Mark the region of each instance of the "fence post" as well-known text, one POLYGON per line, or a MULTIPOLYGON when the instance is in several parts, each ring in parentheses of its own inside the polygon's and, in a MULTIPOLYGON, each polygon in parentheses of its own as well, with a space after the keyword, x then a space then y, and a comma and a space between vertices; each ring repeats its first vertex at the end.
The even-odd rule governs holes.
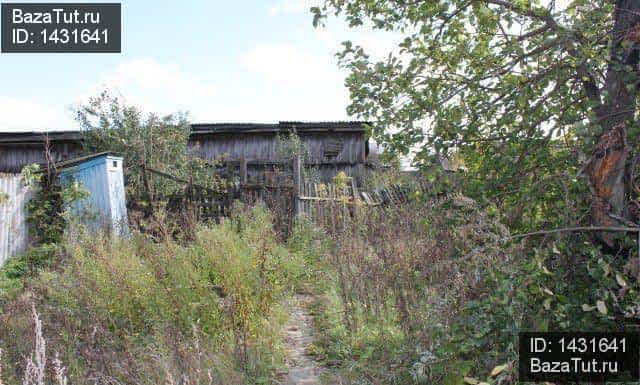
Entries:
POLYGON ((248 181, 247 172, 247 161, 244 155, 241 155, 239 162, 239 174, 240 178, 239 191, 239 198, 242 203, 247 203, 247 198, 245 192, 250 190, 245 189, 248 181))
POLYGON ((297 153, 296 155, 294 155, 292 160, 293 162, 293 186, 294 192, 293 196, 294 202, 294 216, 298 216, 300 212, 300 202, 301 176, 301 161, 300 157, 297 153))
POLYGON ((247 161, 244 155, 243 154, 240 158, 240 172, 239 170, 240 176, 240 181, 242 185, 246 184, 248 179, 247 176, 247 161))

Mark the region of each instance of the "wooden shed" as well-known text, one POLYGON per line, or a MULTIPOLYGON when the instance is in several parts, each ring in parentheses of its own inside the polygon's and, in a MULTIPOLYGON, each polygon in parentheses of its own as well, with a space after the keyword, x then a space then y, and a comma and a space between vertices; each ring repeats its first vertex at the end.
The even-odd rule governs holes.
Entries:
MULTIPOLYGON (((270 124, 236 123, 193 124, 189 144, 201 157, 211 160, 222 160, 226 162, 238 162, 243 156, 248 162, 249 179, 262 179, 270 167, 274 168, 283 162, 288 160, 282 144, 292 132, 298 136, 306 153, 305 166, 313 171, 321 181, 329 181, 339 170, 359 179, 363 174, 367 161, 369 149, 364 122, 352 121, 348 122, 282 122, 270 124)), ((47 160, 45 145, 48 142, 52 160, 56 162, 64 161, 84 155, 82 147, 82 133, 78 131, 53 131, 49 132, 10 132, 0 133, 0 173, 19 173, 25 165, 34 163, 46 164, 47 160)))
POLYGON ((286 141, 292 133, 299 138, 306 156, 304 158, 306 168, 314 170, 321 181, 329 181, 337 172, 344 171, 347 175, 359 178, 363 175, 369 151, 368 141, 366 137, 365 122, 349 121, 351 122, 280 122, 276 124, 232 123, 200 124, 193 124, 189 144, 202 158, 221 161, 238 161, 244 157, 248 162, 249 179, 259 178, 269 165, 275 165, 286 160, 286 141))
POLYGON ((123 158, 107 152, 85 156, 56 164, 60 177, 60 181, 63 185, 77 182, 83 186, 89 194, 86 198, 76 201, 71 204, 72 213, 82 220, 87 227, 92 230, 105 229, 116 235, 128 235, 129 231, 127 215, 123 170, 124 169, 123 158))
POLYGON ((46 149, 46 144, 49 144, 51 160, 57 162, 68 160, 79 156, 82 152, 81 133, 78 131, 53 131, 49 132, 0 132, 0 173, 20 173, 25 166, 34 163, 45 164, 47 160, 46 149))

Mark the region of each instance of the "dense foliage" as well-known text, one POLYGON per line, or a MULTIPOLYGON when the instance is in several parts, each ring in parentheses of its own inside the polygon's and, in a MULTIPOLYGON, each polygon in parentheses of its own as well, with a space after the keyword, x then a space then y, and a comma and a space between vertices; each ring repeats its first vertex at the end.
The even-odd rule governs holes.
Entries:
POLYGON ((328 331, 320 347, 340 368, 336 375, 353 382, 378 383, 516 383, 517 333, 522 330, 628 330, 640 317, 640 305, 636 234, 572 231, 518 236, 513 234, 590 225, 637 228, 640 217, 640 126, 637 120, 638 64, 640 57, 640 4, 636 1, 571 1, 505 0, 390 1, 326 0, 323 6, 312 9, 316 26, 329 17, 344 17, 351 27, 371 27, 401 37, 399 45, 383 61, 369 56, 364 48, 347 41, 337 57, 350 72, 346 82, 352 97, 350 113, 372 121, 371 134, 392 155, 415 155, 412 161, 434 181, 440 181, 444 170, 431 165, 447 158, 456 160, 456 187, 475 199, 475 203, 428 208, 419 203, 412 212, 390 213, 349 233, 347 238, 338 237, 333 253, 336 288, 321 308, 321 329, 328 331), (337 317, 331 308, 336 306, 349 317, 337 317), (412 330, 411 319, 421 320, 412 330))
MULTIPOLYGON (((455 153, 462 158, 474 183, 464 186, 478 198, 484 196, 504 205, 513 217, 526 217, 518 224, 532 227, 553 224, 553 212, 569 210, 564 199, 592 203, 580 209, 590 214, 585 221, 603 225, 625 224, 619 217, 633 221, 638 219, 638 149, 640 142, 640 126, 635 119, 637 114, 638 63, 640 48, 640 15, 638 2, 629 0, 607 1, 478 0, 402 1, 327 0, 322 7, 314 8, 316 25, 332 14, 344 17, 352 27, 364 26, 392 33, 402 41, 385 60, 375 60, 361 47, 346 41, 338 57, 351 72, 346 82, 353 100, 348 110, 353 114, 373 121, 372 136, 393 153, 408 154, 415 151, 414 163, 419 166, 428 165, 438 155, 449 156, 455 153)), ((610 246, 610 237, 603 237, 610 246)))
POLYGON ((145 115, 140 109, 114 96, 107 91, 103 91, 99 96, 90 99, 89 103, 76 107, 77 119, 83 132, 85 150, 90 153, 109 151, 117 153, 125 158, 125 175, 128 201, 140 205, 147 205, 154 201, 165 200, 173 193, 185 188, 185 183, 178 183, 174 180, 158 177, 149 170, 155 170, 167 173, 184 181, 214 190, 224 190, 224 183, 216 174, 213 165, 196 156, 197 148, 187 151, 190 129, 186 115, 180 114, 161 116, 154 114, 145 115))
POLYGON ((66 227, 71 218, 71 203, 86 198, 88 193, 82 186, 76 183, 61 185, 56 169, 50 164, 48 169, 42 169, 36 163, 23 168, 21 176, 23 181, 31 190, 30 200, 26 204, 28 229, 31 246, 27 252, 10 262, 13 278, 36 274, 39 269, 52 266, 55 262, 58 248, 58 243, 62 241, 66 227))

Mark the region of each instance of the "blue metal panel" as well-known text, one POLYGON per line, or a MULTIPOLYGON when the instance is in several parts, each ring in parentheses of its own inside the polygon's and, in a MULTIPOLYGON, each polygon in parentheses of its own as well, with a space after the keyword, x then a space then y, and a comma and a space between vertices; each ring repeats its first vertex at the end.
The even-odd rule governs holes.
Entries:
POLYGON ((79 183, 89 192, 89 197, 80 201, 72 203, 72 213, 89 227, 95 230, 100 229, 108 229, 116 234, 123 235, 129 234, 124 188, 123 171, 123 158, 111 155, 102 155, 61 171, 60 178, 62 184, 79 183))

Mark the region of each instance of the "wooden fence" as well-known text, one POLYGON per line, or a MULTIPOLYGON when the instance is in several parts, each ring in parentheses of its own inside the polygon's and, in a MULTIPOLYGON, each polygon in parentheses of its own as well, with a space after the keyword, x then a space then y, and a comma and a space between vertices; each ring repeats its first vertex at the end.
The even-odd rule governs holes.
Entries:
POLYGON ((338 183, 322 183, 305 180, 301 159, 294 155, 292 159, 279 161, 264 161, 241 158, 237 161, 229 161, 217 167, 225 172, 220 176, 236 182, 227 192, 211 191, 157 170, 147 170, 155 174, 185 184, 186 200, 197 208, 199 219, 228 216, 235 200, 250 205, 262 202, 273 212, 276 226, 279 230, 288 233, 297 216, 305 216, 316 224, 331 231, 337 231, 345 226, 362 212, 375 207, 401 204, 408 201, 408 191, 397 185, 384 186, 370 191, 360 190, 354 178, 349 177, 338 183), (262 170, 260 172, 248 173, 249 168, 262 170))
MULTIPOLYGON (((369 191, 359 190, 354 178, 347 178, 347 180, 336 183, 323 183, 305 182, 301 183, 299 191, 295 198, 297 203, 296 215, 304 216, 319 226, 333 232, 342 230, 354 219, 361 215, 367 215, 368 210, 373 210, 386 206, 400 205, 409 201, 409 190, 398 185, 385 186, 369 191)), ((418 189, 424 192, 424 186, 420 185, 418 189)))
POLYGON ((269 161, 241 158, 237 160, 225 161, 214 164, 215 174, 226 181, 226 186, 216 189, 199 185, 191 180, 180 178, 160 170, 148 168, 144 172, 151 177, 158 178, 175 183, 179 186, 171 196, 165 198, 169 200, 170 208, 177 211, 192 210, 198 220, 215 219, 229 216, 234 203, 238 201, 251 205, 262 202, 273 212, 277 228, 288 233, 295 214, 295 207, 294 175, 297 170, 297 179, 301 176, 299 168, 294 169, 295 160, 269 161))
POLYGON ((347 185, 338 185, 334 183, 325 184, 321 183, 312 183, 303 183, 300 190, 300 194, 296 197, 298 210, 296 214, 305 216, 319 226, 335 231, 346 226, 352 217, 356 216, 361 205, 355 183, 347 185))

